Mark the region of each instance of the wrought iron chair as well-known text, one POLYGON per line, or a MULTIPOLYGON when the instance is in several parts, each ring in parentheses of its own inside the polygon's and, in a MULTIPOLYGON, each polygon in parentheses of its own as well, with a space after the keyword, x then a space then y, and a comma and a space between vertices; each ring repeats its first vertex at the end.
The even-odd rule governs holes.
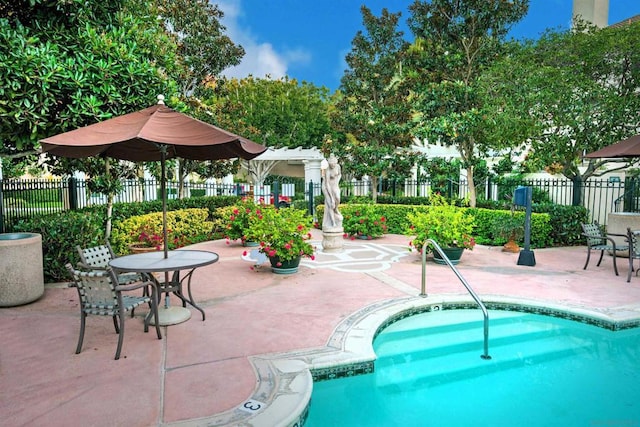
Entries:
POLYGON ((611 251, 613 258, 613 263, 615 274, 619 276, 618 272, 616 260, 617 251, 626 251, 629 249, 629 245, 621 245, 616 243, 613 237, 621 237, 626 239, 629 237, 623 234, 605 233, 601 227, 597 222, 589 224, 581 224, 583 231, 582 235, 586 238, 587 249, 588 249, 586 262, 583 269, 586 269, 589 263, 591 250, 600 250, 600 257, 597 266, 600 265, 605 251, 611 251))
POLYGON ((119 336, 115 359, 119 359, 124 336, 126 312, 131 311, 140 305, 150 303, 151 309, 144 319, 144 331, 148 333, 149 323, 153 314, 158 339, 162 338, 159 326, 157 304, 156 287, 152 282, 148 281, 124 285, 118 285, 118 279, 112 269, 108 266, 106 270, 84 271, 74 269, 70 263, 66 265, 74 281, 68 286, 77 288, 80 302, 81 318, 81 324, 79 338, 76 350, 76 355, 81 352, 85 330, 86 318, 89 315, 112 316, 115 330, 119 336), (124 292, 135 290, 144 287, 151 287, 151 295, 141 296, 135 296, 125 295, 124 292))
MULTIPOLYGON (((109 242, 107 240, 104 245, 86 248, 76 247, 78 253, 80 258, 80 262, 78 262, 78 267, 83 270, 94 271, 104 271, 109 266, 109 262, 116 257, 116 256, 109 242)), ((133 272, 122 272, 117 274, 118 280, 118 284, 124 285, 140 281, 146 281, 150 279, 147 275, 133 272)), ((143 296, 148 295, 146 286, 143 290, 143 296)), ((131 317, 135 316, 132 309, 131 317)))
MULTIPOLYGON (((78 266, 80 269, 85 270, 104 271, 109 266, 109 262, 116 257, 114 252, 109 242, 104 242, 106 244, 88 248, 81 248, 80 246, 76 246, 80 259, 78 266)), ((126 284, 138 281, 146 281, 147 277, 140 274, 132 272, 126 272, 117 274, 119 284, 126 284)))
MULTIPOLYGON (((627 227, 627 241, 629 244, 629 269, 628 273, 627 282, 630 282, 631 274, 634 270, 633 265, 633 259, 640 259, 640 231, 634 231, 627 227)), ((638 274, 638 270, 636 270, 636 277, 638 274)))

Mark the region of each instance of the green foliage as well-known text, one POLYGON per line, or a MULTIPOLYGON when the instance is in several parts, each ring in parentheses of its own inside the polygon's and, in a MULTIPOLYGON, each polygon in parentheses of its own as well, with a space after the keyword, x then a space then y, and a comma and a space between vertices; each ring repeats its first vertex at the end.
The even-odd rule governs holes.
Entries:
POLYGON ((427 239, 433 240, 442 247, 461 247, 473 249, 475 241, 472 235, 474 228, 474 218, 466 209, 458 207, 435 194, 430 197, 431 201, 431 205, 427 207, 426 212, 418 212, 410 213, 406 216, 410 224, 406 234, 414 234, 415 238, 410 243, 415 249, 421 252, 427 239))
POLYGON ((386 224, 386 217, 378 212, 377 205, 371 204, 364 204, 360 205, 352 204, 341 205, 340 210, 343 217, 343 226, 345 235, 353 238, 360 237, 365 237, 370 239, 379 237, 386 233, 388 228, 386 224))
POLYGON ((278 257, 280 261, 289 261, 301 256, 308 257, 314 259, 314 248, 308 241, 311 237, 310 230, 312 219, 305 211, 292 208, 285 208, 277 209, 270 205, 263 205, 258 211, 256 215, 252 215, 249 219, 249 227, 245 235, 247 241, 259 242, 260 246, 259 251, 270 257, 278 257))
MULTIPOLYGON (((208 210, 192 208, 167 212, 167 219, 168 249, 173 249, 205 240, 209 240, 213 227, 213 222, 207 220, 209 216, 208 210)), ((115 252, 119 254, 128 253, 128 245, 139 242, 142 230, 147 234, 161 236, 163 231, 162 222, 162 211, 138 216, 133 216, 122 221, 115 222, 110 240, 115 252)))
POLYGON ((491 116, 487 114, 478 82, 481 72, 502 54, 501 43, 511 25, 524 17, 528 8, 528 0, 505 1, 501 0, 469 1, 445 0, 433 0, 429 2, 417 1, 410 6, 409 26, 416 38, 408 52, 405 71, 399 78, 409 93, 407 100, 413 111, 413 134, 420 138, 456 146, 467 172, 471 207, 476 205, 476 197, 474 179, 474 168, 478 166, 480 154, 499 147, 488 132, 491 116))
POLYGON ((232 240, 241 239, 243 243, 246 242, 245 235, 249 228, 250 222, 250 217, 260 215, 264 205, 258 205, 250 199, 243 199, 241 202, 234 205, 217 209, 216 215, 221 218, 215 225, 219 228, 227 240, 232 240))
POLYGON ((11 102, 0 103, 0 152, 11 153, 37 148, 39 139, 79 127, 153 103, 156 94, 168 92, 168 83, 161 70, 170 70, 175 62, 174 50, 154 17, 147 14, 130 15, 123 6, 124 2, 103 2, 91 0, 84 2, 22 2, 23 12, 0 17, 0 66, 4 71, 0 78, 0 98, 11 102))
MULTIPOLYGON (((524 224, 524 211, 516 211, 513 215, 510 210, 491 209, 479 208, 471 208, 471 213, 475 218, 475 233, 477 244, 500 246, 507 242, 506 234, 512 229, 524 224), (503 227, 500 226, 501 223, 506 225, 503 227), (510 220, 514 216, 516 220, 510 220)), ((548 247, 554 245, 554 237, 552 231, 550 214, 542 213, 532 213, 531 222, 531 230, 530 243, 532 247, 548 247)), ((522 243, 522 236, 517 243, 522 243)))
POLYGON ((41 234, 42 238, 44 273, 44 278, 46 283, 63 281, 68 279, 65 264, 69 262, 75 265, 79 260, 75 246, 90 247, 104 244, 104 217, 98 212, 69 211, 58 214, 37 217, 18 223, 15 228, 16 232, 29 232, 41 234))
POLYGON ((214 122, 219 126, 271 147, 307 148, 318 147, 325 135, 330 133, 328 114, 328 89, 305 82, 301 83, 294 79, 285 78, 277 80, 248 77, 240 80, 236 79, 224 80, 205 98, 204 102, 212 115, 214 122))
POLYGON ((406 177, 416 159, 410 148, 412 140, 408 130, 409 109, 401 89, 392 83, 396 73, 401 71, 403 61, 402 56, 408 45, 398 27, 400 13, 389 13, 385 7, 379 17, 374 16, 369 8, 361 6, 364 30, 358 32, 352 41, 352 50, 346 55, 347 69, 341 80, 340 91, 334 96, 334 107, 330 113, 331 125, 337 134, 324 139, 323 152, 333 153, 342 160, 341 165, 344 173, 359 177, 369 175, 373 182, 373 200, 376 200, 377 178, 383 175, 390 178, 406 177))
POLYGON ((544 204, 534 205, 533 207, 536 212, 546 212, 550 217, 549 226, 550 226, 549 233, 543 241, 556 246, 570 246, 584 244, 584 240, 582 236, 581 223, 587 223, 589 214, 587 208, 580 206, 565 206, 548 203, 544 204))
POLYGON ((585 169, 583 155, 636 134, 640 123, 640 100, 637 94, 640 87, 640 69, 630 64, 639 64, 640 22, 601 29, 580 24, 574 29, 560 32, 548 31, 536 41, 513 46, 511 53, 486 70, 484 78, 490 80, 487 86, 493 88, 492 97, 496 109, 509 112, 501 127, 506 134, 523 119, 529 121, 527 137, 530 148, 523 166, 524 170, 541 170, 561 174, 569 179, 587 179, 592 176, 598 176, 609 159, 589 159, 585 169))

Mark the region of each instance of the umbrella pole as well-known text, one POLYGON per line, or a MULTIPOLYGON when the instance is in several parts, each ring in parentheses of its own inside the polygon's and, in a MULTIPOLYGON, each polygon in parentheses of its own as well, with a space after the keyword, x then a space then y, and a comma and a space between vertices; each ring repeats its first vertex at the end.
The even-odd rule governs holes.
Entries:
POLYGON ((166 180, 166 152, 167 148, 165 144, 160 146, 161 156, 161 186, 162 208, 163 233, 164 253, 164 258, 168 258, 168 245, 167 222, 167 203, 166 180))

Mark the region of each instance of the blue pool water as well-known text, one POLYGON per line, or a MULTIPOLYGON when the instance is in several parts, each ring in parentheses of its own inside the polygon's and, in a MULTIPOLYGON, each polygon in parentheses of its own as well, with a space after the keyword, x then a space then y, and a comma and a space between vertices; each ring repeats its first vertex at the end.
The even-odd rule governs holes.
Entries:
POLYGON ((398 321, 379 334, 374 343, 377 359, 374 373, 364 375, 315 383, 306 427, 349 426, 588 426, 640 426, 640 328, 614 332, 597 327, 564 319, 517 312, 490 311, 490 361, 480 359, 483 352, 482 315, 479 310, 446 310, 425 313, 398 321))

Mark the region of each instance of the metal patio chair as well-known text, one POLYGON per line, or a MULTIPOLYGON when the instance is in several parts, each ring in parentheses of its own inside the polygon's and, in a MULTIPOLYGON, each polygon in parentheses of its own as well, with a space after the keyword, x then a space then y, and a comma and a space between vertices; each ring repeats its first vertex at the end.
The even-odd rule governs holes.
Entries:
POLYGON ((588 249, 586 262, 583 268, 586 270, 590 260, 591 250, 600 250, 600 257, 597 266, 600 265, 605 251, 611 251, 613 258, 613 263, 615 274, 619 276, 616 261, 616 251, 626 251, 629 249, 629 245, 621 245, 616 243, 613 237, 621 237, 626 239, 629 237, 623 234, 605 233, 601 227, 596 221, 590 224, 581 224, 583 231, 582 236, 586 237, 587 251, 588 249))
POLYGON ((79 338, 76 350, 76 355, 81 352, 85 330, 86 318, 89 315, 112 316, 115 330, 119 336, 115 359, 119 359, 122 347, 124 334, 126 313, 143 304, 149 303, 151 307, 150 313, 145 316, 144 323, 144 331, 148 333, 149 323, 153 314, 158 339, 162 338, 159 327, 156 290, 155 286, 151 281, 139 282, 126 285, 118 285, 118 279, 112 269, 108 266, 105 270, 87 271, 76 270, 70 263, 65 265, 74 280, 69 286, 77 288, 80 302, 81 322, 79 338), (145 287, 151 287, 151 295, 139 296, 126 295, 125 292, 139 289, 145 287))
MULTIPOLYGON (((116 256, 109 242, 105 242, 105 244, 93 247, 83 248, 76 246, 80 259, 78 266, 80 269, 90 271, 104 271, 109 266, 109 262, 116 257, 116 256)), ((134 282, 147 280, 147 277, 135 272, 124 272, 117 275, 119 284, 125 284, 134 282)))
MULTIPOLYGON (((634 259, 640 259, 640 231, 627 228, 627 241, 629 244, 629 256, 629 269, 628 273, 627 282, 630 282, 631 274, 634 270, 633 263, 634 259)), ((638 270, 636 270, 636 277, 638 274, 638 270)))
MULTIPOLYGON (((76 246, 80 259, 78 266, 80 270, 95 271, 104 271, 109 266, 109 262, 116 257, 116 256, 109 242, 107 240, 105 244, 93 247, 83 248, 76 246)), ((140 281, 146 281, 150 278, 146 275, 134 272, 121 272, 117 274, 118 280, 118 284, 124 285, 140 281)), ((147 295, 147 288, 143 288, 143 296, 147 295)), ((134 317, 134 311, 131 311, 131 317, 134 317)))

